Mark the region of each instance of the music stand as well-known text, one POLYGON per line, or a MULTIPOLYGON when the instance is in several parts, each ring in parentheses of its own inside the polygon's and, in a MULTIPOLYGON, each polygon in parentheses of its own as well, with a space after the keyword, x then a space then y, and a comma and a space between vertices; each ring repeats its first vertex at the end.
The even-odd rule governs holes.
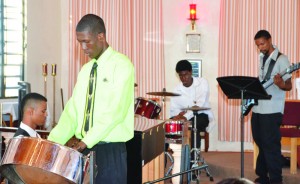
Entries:
POLYGON ((241 178, 245 177, 244 176, 244 116, 243 111, 244 99, 270 99, 271 97, 272 96, 268 95, 264 88, 258 79, 258 78, 253 77, 241 76, 227 76, 225 77, 218 77, 217 80, 219 84, 219 85, 226 96, 230 99, 241 99, 241 178))

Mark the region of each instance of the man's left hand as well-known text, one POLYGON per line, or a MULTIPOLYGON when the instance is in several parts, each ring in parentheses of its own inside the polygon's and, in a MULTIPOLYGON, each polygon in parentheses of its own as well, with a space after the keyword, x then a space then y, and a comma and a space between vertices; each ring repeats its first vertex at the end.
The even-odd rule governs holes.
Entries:
POLYGON ((83 150, 87 148, 87 146, 84 142, 80 141, 75 147, 74 149, 78 151, 78 152, 82 152, 83 150))

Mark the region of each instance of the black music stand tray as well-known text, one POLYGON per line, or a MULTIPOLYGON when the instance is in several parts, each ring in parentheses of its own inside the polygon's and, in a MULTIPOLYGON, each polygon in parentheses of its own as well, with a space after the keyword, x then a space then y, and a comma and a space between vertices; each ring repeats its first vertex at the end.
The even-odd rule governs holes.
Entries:
POLYGON ((245 177, 244 176, 244 121, 243 106, 245 102, 244 98, 245 99, 270 99, 271 97, 272 96, 268 95, 264 88, 258 79, 258 78, 253 77, 241 76, 227 76, 225 77, 218 77, 217 80, 219 84, 219 85, 226 96, 230 99, 241 99, 241 178, 245 177))

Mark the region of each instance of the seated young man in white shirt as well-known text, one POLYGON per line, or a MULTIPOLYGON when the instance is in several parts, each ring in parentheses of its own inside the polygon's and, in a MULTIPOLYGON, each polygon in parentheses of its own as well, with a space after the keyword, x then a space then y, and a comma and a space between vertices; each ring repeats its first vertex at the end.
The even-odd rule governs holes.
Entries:
POLYGON ((22 115, 21 116, 22 120, 18 129, 14 135, 14 137, 24 136, 31 137, 40 137, 40 135, 36 132, 36 128, 39 126, 43 126, 45 124, 47 116, 47 99, 43 96, 37 93, 28 93, 28 94, 24 96, 21 102, 21 111, 22 115))
MULTIPOLYGON (((192 66, 190 62, 186 60, 182 60, 177 63, 176 67, 176 71, 180 79, 181 83, 176 86, 173 92, 181 95, 179 96, 175 96, 171 98, 170 105, 170 115, 173 120, 180 120, 187 121, 185 120, 191 121, 193 128, 194 126, 194 112, 191 110, 182 110, 190 107, 197 106, 202 109, 207 109, 205 110, 200 110, 196 112, 196 121, 197 119, 196 125, 197 131, 196 138, 197 148, 201 147, 200 146, 200 132, 207 131, 209 133, 213 126, 212 122, 213 120, 213 115, 210 109, 209 96, 210 92, 208 83, 206 79, 201 77, 192 77, 192 66)), ((194 135, 195 134, 191 133, 191 144, 193 148, 194 142, 194 135)))

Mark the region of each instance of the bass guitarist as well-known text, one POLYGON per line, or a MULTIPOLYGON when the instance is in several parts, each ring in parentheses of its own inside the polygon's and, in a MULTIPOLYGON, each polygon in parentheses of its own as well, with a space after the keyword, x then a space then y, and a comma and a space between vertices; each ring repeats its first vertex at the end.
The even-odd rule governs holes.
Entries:
POLYGON ((265 30, 260 30, 255 34, 254 40, 257 47, 260 52, 259 59, 259 77, 260 81, 271 79, 273 78, 274 84, 266 89, 267 93, 272 96, 271 99, 265 100, 258 100, 258 105, 254 106, 251 121, 253 138, 259 149, 259 154, 257 158, 255 172, 258 177, 254 182, 261 184, 282 184, 282 173, 281 150, 281 142, 280 127, 283 115, 286 92, 292 90, 291 74, 287 74, 281 77, 279 73, 290 65, 287 56, 279 52, 278 48, 273 45, 271 36, 269 32, 265 30))

